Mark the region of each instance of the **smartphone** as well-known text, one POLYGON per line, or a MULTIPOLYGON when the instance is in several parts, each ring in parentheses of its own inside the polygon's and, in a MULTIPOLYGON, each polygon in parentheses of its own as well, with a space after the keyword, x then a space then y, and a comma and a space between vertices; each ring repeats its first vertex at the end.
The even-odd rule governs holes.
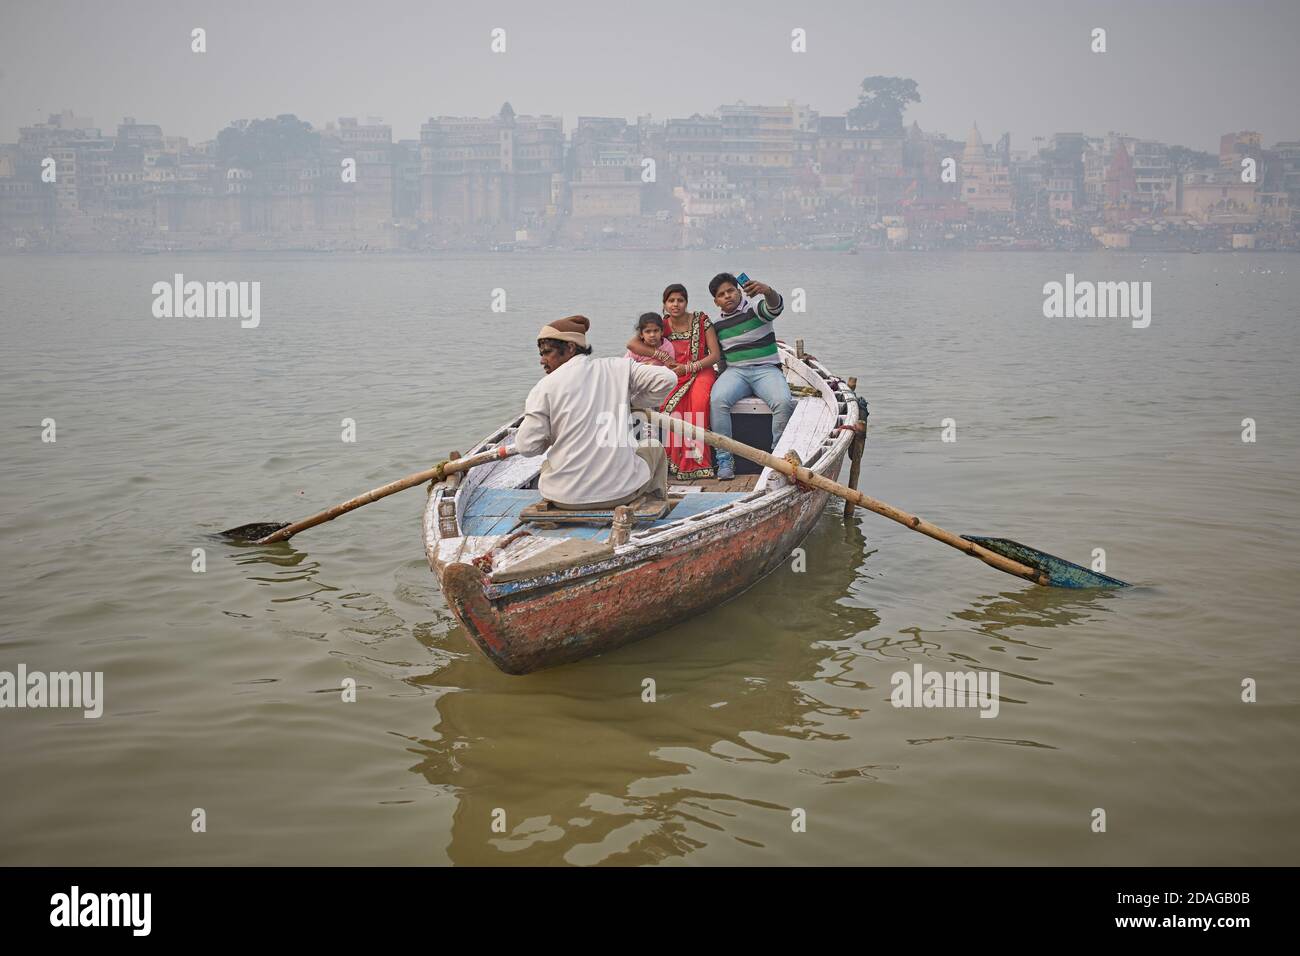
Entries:
POLYGON ((747 283, 751 281, 747 274, 742 272, 736 276, 739 285, 743 287, 747 283))

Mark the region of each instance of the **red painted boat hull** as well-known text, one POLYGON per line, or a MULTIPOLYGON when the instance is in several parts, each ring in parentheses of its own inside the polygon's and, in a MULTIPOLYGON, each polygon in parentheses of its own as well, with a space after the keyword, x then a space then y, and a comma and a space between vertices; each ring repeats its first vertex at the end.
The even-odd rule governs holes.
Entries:
MULTIPOLYGON (((626 559, 622 567, 593 566, 590 574, 571 577, 560 583, 492 598, 489 578, 473 565, 453 561, 444 567, 441 581, 445 597, 474 642, 503 672, 518 675, 592 656, 646 637, 714 607, 740 593, 785 562, 816 524, 830 497, 823 491, 799 491, 765 509, 738 515, 734 519, 626 559)), ((838 459, 828 473, 838 473, 838 459)))

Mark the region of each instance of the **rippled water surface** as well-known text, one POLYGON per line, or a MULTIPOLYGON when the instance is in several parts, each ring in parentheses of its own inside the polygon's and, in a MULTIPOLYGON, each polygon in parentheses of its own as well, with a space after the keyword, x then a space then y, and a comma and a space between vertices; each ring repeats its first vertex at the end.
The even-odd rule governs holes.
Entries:
POLYGON ((1300 259, 1262 255, 1064 255, 600 254, 443 257, 1 257, 4 455, 0 500, 0 669, 104 671, 106 710, 98 721, 69 710, 0 710, 0 864, 469 863, 1294 864, 1300 861, 1300 675, 1297 670, 1300 259), (517 410, 538 372, 532 338, 544 320, 579 311, 591 316, 597 353, 614 354, 664 283, 681 279, 705 308, 707 277, 725 267, 807 293, 808 310, 779 324, 843 376, 856 375, 873 411, 861 487, 957 532, 1002 534, 1086 564, 1103 547, 1109 572, 1143 586, 1123 593, 1038 590, 863 511, 846 524, 833 504, 806 542, 806 572, 779 571, 733 602, 619 652, 523 678, 504 676, 476 652, 449 612, 421 553, 419 489, 385 500, 277 547, 231 547, 207 535, 246 520, 292 520, 467 448, 517 410), (237 319, 154 319, 150 286, 179 272, 194 280, 261 281, 261 326, 242 330, 237 319), (892 708, 890 675, 918 663, 935 670, 993 669, 1001 674, 999 711, 892 708), (1153 321, 1043 319, 1043 283, 1078 278, 1152 281, 1153 321), (508 312, 490 311, 492 289, 507 290, 508 312), (191 833, 192 809, 206 810, 207 833, 191 833), (956 420, 957 442, 940 441, 942 419, 956 420), (356 420, 356 443, 340 441, 342 419, 356 420), (1259 440, 1242 442, 1242 419, 1255 419, 1259 440), (1242 702, 1243 679, 1257 681, 1257 703, 1242 702), (356 679, 357 702, 340 699, 343 679, 356 679), (1106 810, 1106 833, 1091 832, 1094 808, 1106 810), (657 702, 641 701, 645 677, 656 681, 657 702), (55 419, 57 442, 41 442, 45 418, 55 419), (193 548, 206 549, 206 572, 193 572, 193 548))

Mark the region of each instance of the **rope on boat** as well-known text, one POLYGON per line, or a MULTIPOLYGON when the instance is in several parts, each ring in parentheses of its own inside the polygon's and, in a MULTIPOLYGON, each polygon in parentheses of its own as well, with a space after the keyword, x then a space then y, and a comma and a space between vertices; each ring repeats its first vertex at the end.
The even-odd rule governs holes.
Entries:
POLYGON ((501 543, 484 554, 472 559, 472 564, 485 574, 490 575, 492 571, 496 555, 502 552, 515 541, 525 536, 530 536, 531 532, 527 530, 519 530, 505 538, 501 543))
POLYGON ((434 467, 434 474, 429 483, 427 494, 431 496, 436 486, 448 479, 444 469, 453 459, 450 458, 439 461, 434 467))
MULTIPOLYGON (((794 466, 796 469, 804 467, 801 458, 795 450, 791 449, 785 454, 784 459, 794 466)), ((789 476, 791 480, 801 492, 812 492, 814 488, 800 480, 796 474, 789 476)))

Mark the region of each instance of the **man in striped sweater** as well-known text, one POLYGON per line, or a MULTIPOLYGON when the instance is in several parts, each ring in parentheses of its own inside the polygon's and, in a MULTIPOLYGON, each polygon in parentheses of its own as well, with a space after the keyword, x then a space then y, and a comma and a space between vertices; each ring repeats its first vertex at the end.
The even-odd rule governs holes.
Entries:
MULTIPOLYGON (((772 409, 772 444, 774 449, 792 414, 794 405, 777 348, 772 321, 783 312, 783 298, 767 284, 751 280, 741 285, 733 274, 721 273, 710 281, 709 290, 721 312, 721 317, 713 323, 722 349, 726 367, 713 385, 710 401, 711 429, 730 438, 732 434, 731 407, 743 398, 756 395, 772 409)), ((726 481, 735 477, 734 462, 730 453, 715 449, 718 479, 726 481)))

